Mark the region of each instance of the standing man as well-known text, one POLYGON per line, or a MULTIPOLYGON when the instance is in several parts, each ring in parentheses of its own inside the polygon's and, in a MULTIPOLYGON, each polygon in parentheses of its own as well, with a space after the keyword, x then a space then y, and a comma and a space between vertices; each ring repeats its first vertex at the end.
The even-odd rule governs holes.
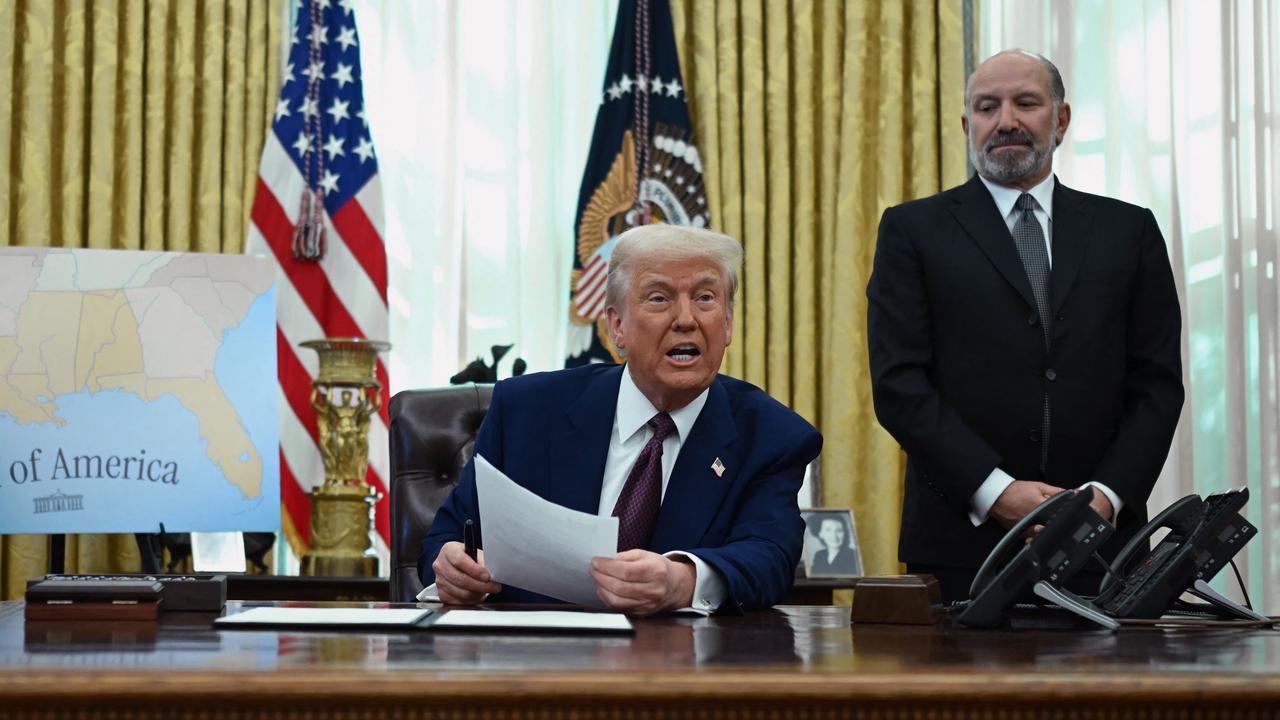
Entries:
POLYGON ((990 57, 968 78, 962 122, 976 176, 964 185, 884 211, 868 293, 868 339, 874 403, 878 419, 908 453, 899 555, 910 571, 937 575, 947 600, 966 598, 977 567, 1007 529, 1058 490, 1092 484, 1094 509, 1118 527, 1108 547, 1114 553, 1146 520, 1145 503, 1167 455, 1183 401, 1180 354, 1180 310, 1165 244, 1150 210, 1063 187, 1052 173, 1052 156, 1072 118, 1059 71, 1046 58, 1016 49, 990 57))
MULTIPOLYGON (((772 606, 791 586, 802 548, 804 526, 796 503, 805 467, 820 451, 821 435, 807 422, 749 383, 717 374, 731 336, 733 303, 742 251, 736 240, 716 232, 671 225, 646 225, 621 234, 610 257, 606 291, 608 322, 614 344, 627 360, 623 366, 597 364, 509 379, 496 386, 474 450, 520 485, 566 508, 620 518, 618 555, 593 560, 591 571, 600 599, 608 607, 635 615, 682 608, 739 610, 772 606)), ((492 602, 549 602, 547 598, 493 582, 483 564, 483 549, 475 562, 465 555, 461 531, 466 520, 480 521, 473 463, 468 463, 458 485, 433 520, 418 565, 424 585, 435 581, 442 602, 472 605, 495 593, 492 602)))

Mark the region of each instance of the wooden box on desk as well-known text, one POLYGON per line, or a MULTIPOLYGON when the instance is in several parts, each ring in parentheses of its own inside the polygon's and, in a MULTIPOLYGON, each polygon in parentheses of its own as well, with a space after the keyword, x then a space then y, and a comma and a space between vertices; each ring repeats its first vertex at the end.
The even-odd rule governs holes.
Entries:
POLYGON ((943 615, 940 585, 932 575, 896 575, 894 576, 866 577, 859 580, 855 587, 851 618, 854 623, 931 624, 937 622, 943 615))

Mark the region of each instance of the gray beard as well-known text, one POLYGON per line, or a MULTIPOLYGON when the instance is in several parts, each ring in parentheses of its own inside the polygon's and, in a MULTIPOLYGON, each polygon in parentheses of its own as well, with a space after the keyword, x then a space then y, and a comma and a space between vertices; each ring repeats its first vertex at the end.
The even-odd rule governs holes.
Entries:
POLYGON ((1010 184, 1040 171, 1050 162, 1057 145, 1055 140, 1051 139, 1050 144, 1046 146, 1034 142, 1029 152, 1013 158, 998 158, 988 155, 985 147, 982 152, 978 152, 970 139, 969 146, 969 157, 971 163, 979 175, 997 183, 1010 184))

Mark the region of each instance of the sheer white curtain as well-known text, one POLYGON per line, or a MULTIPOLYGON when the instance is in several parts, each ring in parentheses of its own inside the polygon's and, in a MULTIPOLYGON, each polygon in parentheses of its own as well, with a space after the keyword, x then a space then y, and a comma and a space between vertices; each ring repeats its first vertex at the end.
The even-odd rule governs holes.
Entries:
MULTIPOLYGON (((1174 447, 1149 506, 1155 512, 1181 496, 1247 485, 1251 496, 1245 515, 1261 532, 1237 559, 1255 605, 1280 613, 1280 416, 1277 340, 1280 330, 1276 272, 1280 202, 1280 1, 1198 2, 1175 0, 986 0, 980 34, 983 58, 1003 48, 1020 47, 1049 56, 1061 69, 1075 116, 1054 166, 1062 182, 1081 190, 1111 196, 1152 208, 1168 243, 1184 309, 1184 376, 1189 394, 1174 447)), ((1237 596, 1227 571, 1214 584, 1237 596)))
POLYGON ((524 357, 531 371, 562 367, 567 320, 568 277, 572 262, 574 213, 579 185, 599 101, 617 0, 558 0, 554 2, 423 0, 397 2, 354 0, 361 40, 368 119, 377 153, 386 208, 386 239, 389 260, 390 362, 391 390, 443 385, 470 360, 482 354, 488 361, 490 345, 516 343, 500 367, 500 377, 508 377, 514 357, 524 357))

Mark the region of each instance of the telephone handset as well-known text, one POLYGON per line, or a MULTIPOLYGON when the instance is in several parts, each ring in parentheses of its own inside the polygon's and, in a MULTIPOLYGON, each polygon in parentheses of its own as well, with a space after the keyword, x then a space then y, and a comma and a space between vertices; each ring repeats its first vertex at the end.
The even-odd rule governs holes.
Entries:
POLYGON ((1235 614, 1254 619, 1261 616, 1222 597, 1208 587, 1207 583, 1256 533, 1256 528, 1238 514, 1248 499, 1247 487, 1213 494, 1203 500, 1195 494, 1182 498, 1148 522, 1122 550, 1112 565, 1112 572, 1104 581, 1097 602, 1108 613, 1120 618, 1158 618, 1166 612, 1182 592, 1191 592, 1235 614), (1157 531, 1168 528, 1168 532, 1154 548, 1150 547, 1151 538, 1157 531))
POLYGON ((1151 537, 1162 528, 1167 528, 1171 531, 1169 536, 1175 539, 1187 536, 1194 530, 1200 519, 1203 511, 1203 502, 1198 494, 1191 494, 1178 500, 1151 519, 1122 549, 1117 555, 1111 566, 1112 571, 1104 578, 1099 591, 1099 601, 1103 601, 1118 589, 1120 578, 1129 576, 1133 571, 1134 561, 1140 558, 1146 559, 1149 564, 1157 559, 1150 556, 1151 552, 1150 543, 1151 537), (1144 555, 1139 555, 1139 551, 1146 551, 1144 555))
POLYGON ((957 619, 961 624, 989 627, 1000 623, 1007 608, 1022 598, 1030 590, 1040 597, 1112 630, 1119 626, 1095 607, 1059 587, 1083 567, 1090 556, 1114 531, 1114 527, 1092 510, 1093 487, 1077 490, 1065 490, 1046 500, 1011 528, 983 562, 970 588, 970 603, 957 619), (1045 526, 1030 543, 1025 542, 1023 535, 1037 523, 1045 526))

